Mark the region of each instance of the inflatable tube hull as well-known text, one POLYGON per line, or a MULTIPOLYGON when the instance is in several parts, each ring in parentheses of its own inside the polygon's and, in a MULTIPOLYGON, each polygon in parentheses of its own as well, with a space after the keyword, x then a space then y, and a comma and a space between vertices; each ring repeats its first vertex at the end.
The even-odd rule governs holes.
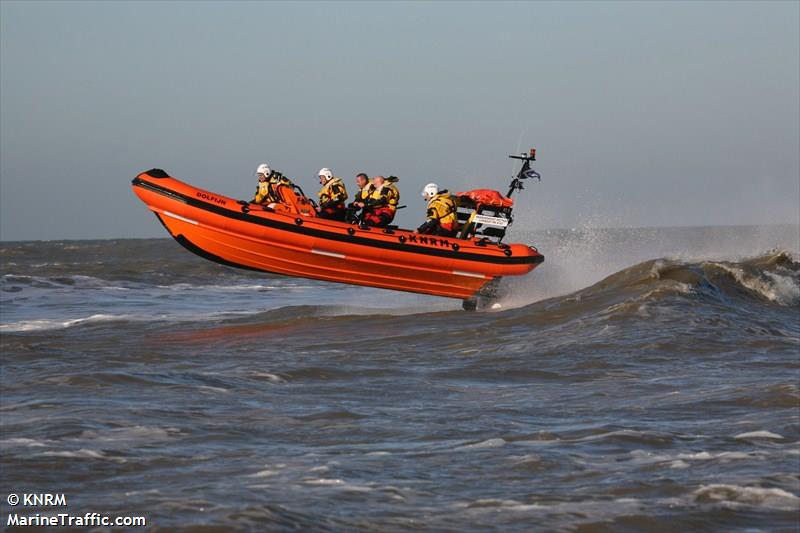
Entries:
POLYGON ((276 211, 254 205, 244 206, 237 200, 190 186, 156 169, 137 175, 132 184, 134 192, 158 218, 173 238, 189 250, 211 261, 235 267, 299 277, 464 299, 472 297, 494 279, 504 276, 525 275, 545 259, 535 248, 520 244, 498 245, 473 240, 427 236, 399 229, 363 228, 340 222, 276 211))

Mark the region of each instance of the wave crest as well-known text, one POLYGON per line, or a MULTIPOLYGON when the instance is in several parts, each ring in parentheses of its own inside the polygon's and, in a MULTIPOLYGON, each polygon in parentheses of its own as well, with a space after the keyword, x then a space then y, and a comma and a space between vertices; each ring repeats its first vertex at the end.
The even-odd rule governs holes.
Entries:
POLYGON ((652 297, 667 294, 685 294, 698 295, 724 301, 732 298, 756 300, 786 306, 797 306, 800 302, 800 262, 795 261, 789 253, 781 250, 739 262, 711 261, 692 263, 663 258, 649 261, 624 269, 575 294, 584 299, 613 293, 628 294, 645 290, 647 296, 652 297))

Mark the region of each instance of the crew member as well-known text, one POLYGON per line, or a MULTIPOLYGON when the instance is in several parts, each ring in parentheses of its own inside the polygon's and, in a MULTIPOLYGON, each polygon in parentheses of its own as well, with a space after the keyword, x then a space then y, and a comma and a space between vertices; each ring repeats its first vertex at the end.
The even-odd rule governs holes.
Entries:
POLYGON ((251 201, 251 203, 262 204, 268 203, 270 194, 269 187, 269 181, 268 183, 269 176, 272 172, 270 168, 266 163, 262 163, 257 168, 255 172, 258 178, 258 182, 256 191, 254 197, 251 201))
POLYGON ((272 170, 268 164, 262 163, 257 167, 256 172, 259 181, 257 187, 256 194, 251 202, 266 205, 273 203, 279 203, 283 202, 278 186, 288 186, 291 190, 294 186, 292 182, 278 171, 272 170))
POLYGON ((455 236, 457 228, 457 206, 447 190, 440 190, 437 184, 433 183, 429 183, 424 188, 422 192, 422 197, 428 202, 427 209, 427 216, 426 220, 416 231, 425 234, 431 234, 450 237, 455 236))
POLYGON ((354 224, 358 222, 362 213, 358 213, 365 208, 365 202, 369 197, 373 189, 373 187, 366 173, 358 173, 355 178, 355 182, 358 188, 354 198, 354 201, 347 206, 345 221, 354 224))
POLYGON ((372 182, 373 189, 365 202, 365 211, 361 221, 368 226, 383 227, 389 225, 394 218, 397 204, 395 198, 395 190, 386 183, 385 177, 380 175, 373 177, 372 182))
POLYGON ((334 176, 331 170, 327 168, 322 168, 319 172, 319 181, 322 186, 318 194, 319 200, 319 211, 318 216, 322 218, 341 221, 345 221, 345 201, 347 198, 347 194, 345 186, 340 178, 334 176))

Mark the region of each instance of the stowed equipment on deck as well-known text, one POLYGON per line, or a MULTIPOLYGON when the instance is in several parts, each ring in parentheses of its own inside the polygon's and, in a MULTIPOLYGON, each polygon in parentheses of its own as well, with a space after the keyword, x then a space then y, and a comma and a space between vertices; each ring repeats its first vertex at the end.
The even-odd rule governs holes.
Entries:
POLYGON ((524 161, 519 173, 513 178, 506 196, 495 190, 485 189, 476 189, 455 194, 458 207, 458 219, 461 229, 458 236, 462 238, 481 237, 487 242, 501 242, 508 228, 513 222, 512 212, 514 203, 511 197, 514 191, 523 189, 523 180, 530 178, 541 180, 541 175, 530 167, 530 162, 535 160, 535 149, 531 149, 528 154, 510 155, 510 158, 524 161))

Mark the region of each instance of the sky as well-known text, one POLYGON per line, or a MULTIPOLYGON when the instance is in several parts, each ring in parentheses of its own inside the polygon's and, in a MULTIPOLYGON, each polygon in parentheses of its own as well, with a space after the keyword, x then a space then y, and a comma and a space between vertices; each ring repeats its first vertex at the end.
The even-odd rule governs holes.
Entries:
POLYGON ((451 190, 494 188, 505 192, 514 168, 508 155, 536 146, 542 182, 528 184, 516 201, 516 223, 529 230, 586 226, 665 226, 800 223, 800 2, 281 2, 58 2, 0 0, 0 241, 164 237, 164 229, 131 192, 130 179, 155 166, 190 184, 235 198, 250 198, 255 188, 254 168, 263 161, 293 178, 307 193, 318 190, 317 170, 328 166, 350 186, 357 172, 400 176, 401 205, 397 220, 404 227, 416 227, 425 215, 420 189, 431 180, 451 190))

